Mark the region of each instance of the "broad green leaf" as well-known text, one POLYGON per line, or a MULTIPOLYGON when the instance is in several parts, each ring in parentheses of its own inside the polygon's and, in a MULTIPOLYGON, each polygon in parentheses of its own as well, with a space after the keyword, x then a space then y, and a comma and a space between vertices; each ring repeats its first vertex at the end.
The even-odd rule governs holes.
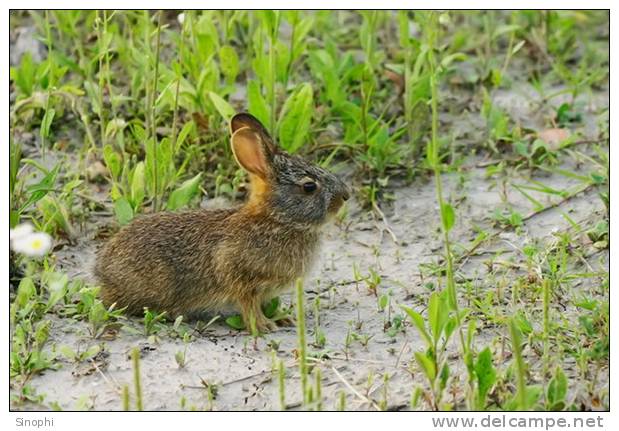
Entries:
POLYGON ((279 308, 280 304, 280 298, 278 297, 274 297, 269 303, 262 308, 264 314, 266 318, 272 319, 275 315, 279 308))
POLYGON ((260 90, 260 86, 257 81, 250 80, 248 84, 248 102, 249 112, 259 120, 268 130, 272 130, 270 123, 270 110, 260 90))
POLYGON ((539 385, 528 385, 525 390, 526 398, 526 410, 534 410, 536 405, 539 401, 540 397, 543 393, 543 388, 539 385))
POLYGON ((120 132, 122 132, 127 125, 124 119, 120 118, 116 118, 109 121, 106 127, 105 134, 106 137, 112 137, 119 133, 120 132))
POLYGON ((176 141, 176 145, 175 152, 179 150, 182 145, 185 141, 190 132, 194 129, 194 125, 195 125, 193 121, 188 121, 182 128, 177 137, 176 141))
POLYGON ((74 350, 70 347, 66 345, 63 345, 58 348, 58 351, 67 359, 71 360, 75 360, 76 356, 77 356, 74 350))
POLYGON ((428 307, 428 317, 432 336, 435 341, 439 339, 446 323, 449 317, 449 309, 447 305, 446 296, 447 291, 440 292, 442 293, 434 292, 430 297, 428 307))
POLYGON ((115 206, 114 208, 116 217, 120 225, 124 225, 128 223, 133 219, 134 215, 133 209, 127 200, 123 196, 115 202, 115 206))
POLYGON ((389 299, 388 295, 385 294, 380 296, 378 304, 380 310, 384 310, 388 303, 388 299, 389 299))
POLYGON ((87 359, 92 357, 99 353, 101 349, 99 345, 94 345, 92 346, 82 354, 82 359, 87 359))
POLYGON ((68 279, 68 275, 53 272, 49 272, 49 278, 45 282, 46 288, 49 292, 49 296, 47 301, 46 308, 48 310, 52 308, 56 304, 64 297, 67 291, 68 279))
POLYGON ((226 317, 225 323, 229 326, 234 329, 240 330, 245 329, 245 325, 241 316, 239 315, 234 315, 227 318, 226 317))
POLYGON ((455 315, 449 318, 448 318, 446 323, 444 327, 444 334, 445 340, 449 340, 451 336, 455 330, 457 326, 457 319, 455 315))
POLYGON ((47 172, 41 181, 33 185, 27 187, 27 194, 29 197, 27 201, 22 206, 19 211, 21 213, 31 205, 37 202, 47 195, 53 188, 55 184, 57 175, 59 171, 61 164, 57 164, 51 171, 47 172))
POLYGON ((441 66, 444 68, 448 68, 451 64, 452 63, 456 61, 464 61, 467 59, 467 55, 461 52, 457 52, 445 56, 441 61, 441 66))
POLYGON ((410 42, 410 29, 409 11, 403 10, 399 10, 397 14, 399 42, 402 47, 406 49, 411 49, 409 48, 410 42))
POLYGON ((145 181, 144 168, 145 170, 144 162, 140 162, 135 166, 134 170, 131 183, 131 202, 133 210, 137 212, 139 208, 143 201, 145 194, 145 181))
POLYGON ((448 379, 450 374, 450 370, 448 365, 445 361, 445 363, 441 369, 440 376, 440 387, 442 391, 446 388, 448 379))
POLYGON ((485 400, 488 392, 496 380, 496 372, 492 363, 492 354, 489 348, 487 347, 479 353, 475 365, 475 374, 477 379, 478 399, 477 409, 482 410, 485 408, 485 400))
POLYGON ((216 109, 223 118, 227 122, 237 113, 232 106, 220 96, 213 92, 209 92, 209 96, 214 105, 216 109))
POLYGON ((103 157, 106 165, 111 173, 112 179, 116 181, 119 177, 121 172, 122 167, 122 163, 120 155, 116 153, 111 145, 107 144, 103 148, 103 157))
POLYGON ((286 150, 292 153, 296 152, 306 141, 314 109, 313 104, 313 91, 310 84, 305 83, 300 86, 286 101, 283 106, 278 127, 279 144, 286 150))
POLYGON ((434 382, 436 375, 436 368, 434 362, 424 353, 418 351, 414 353, 416 359, 419 364, 430 382, 434 382))
POLYGON ((522 334, 526 336, 526 335, 530 334, 533 330, 532 324, 531 324, 522 311, 518 311, 515 315, 513 319, 514 323, 515 323, 522 334))
POLYGON ((420 334, 426 342, 428 347, 434 346, 432 340, 425 327, 424 320, 422 316, 418 313, 410 308, 403 305, 399 306, 405 311, 410 318, 413 323, 417 328, 420 334))
POLYGON ((233 83, 235 80, 239 72, 239 59, 237 54, 235 50, 232 46, 228 45, 224 45, 219 49, 220 67, 222 72, 226 78, 229 83, 233 83))
POLYGON ((443 203, 441 206, 441 214, 443 223, 446 231, 449 232, 452 228, 455 222, 455 212, 452 206, 448 203, 443 203))
POLYGON ((563 402, 567 393, 567 380, 565 375, 561 367, 557 367, 554 375, 550 381, 547 388, 547 398, 549 405, 550 403, 551 408, 558 404, 563 402))
POLYGON ((10 210, 9 215, 10 228, 13 228, 19 224, 20 217, 19 212, 14 210, 10 210))
POLYGON ((34 63, 32 59, 32 54, 29 52, 25 52, 21 59, 20 64, 18 68, 10 68, 11 79, 15 81, 17 87, 23 92, 23 96, 30 96, 32 93, 34 88, 36 77, 36 72, 34 63))
POLYGON ((180 187, 175 190, 171 193, 167 203, 167 209, 173 211, 186 206, 197 193, 198 192, 202 174, 198 173, 197 175, 190 179, 182 183, 180 187))
POLYGON ((500 25, 495 28, 492 34, 492 38, 495 39, 504 34, 514 32, 520 29, 520 26, 513 24, 503 24, 505 25, 500 25))
POLYGON ((92 111, 98 116, 100 117, 102 111, 100 102, 99 95, 98 85, 96 85, 91 81, 84 81, 83 85, 85 89, 92 107, 92 111))
POLYGON ((17 290, 17 293, 15 303, 19 309, 24 308, 31 298, 36 295, 36 289, 33 281, 30 277, 26 277, 21 280, 17 290))
POLYGON ((269 10, 263 10, 258 12, 258 14, 261 19, 264 26, 267 31, 268 35, 273 39, 277 37, 277 33, 279 28, 280 18, 281 11, 269 10))
POLYGON ((45 113, 41 123, 40 133, 41 137, 46 138, 49 136, 49 133, 51 125, 55 115, 55 111, 53 108, 49 108, 45 113))

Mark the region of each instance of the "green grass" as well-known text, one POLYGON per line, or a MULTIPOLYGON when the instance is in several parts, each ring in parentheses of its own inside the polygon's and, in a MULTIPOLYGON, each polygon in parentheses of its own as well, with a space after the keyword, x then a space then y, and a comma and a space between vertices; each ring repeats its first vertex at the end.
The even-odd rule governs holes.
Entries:
MULTIPOLYGON (((603 11, 420 12, 416 11, 183 11, 16 11, 11 14, 11 31, 31 25, 48 53, 39 63, 27 52, 10 70, 11 99, 9 152, 10 226, 28 222, 70 248, 87 233, 103 237, 140 214, 196 208, 207 196, 238 200, 246 193, 246 178, 230 154, 227 122, 234 113, 248 110, 266 125, 281 147, 346 176, 354 189, 360 213, 344 208, 336 220, 340 228, 366 216, 396 244, 413 241, 390 227, 395 189, 433 183, 435 201, 414 204, 437 206, 433 229, 441 245, 429 261, 415 263, 427 289, 403 302, 398 294, 412 287, 410 280, 395 280, 381 269, 382 247, 371 244, 373 266, 352 265, 353 287, 377 300, 371 318, 382 322, 386 336, 398 341, 412 330, 423 340, 404 359, 410 372, 425 377, 411 386, 409 409, 530 409, 569 410, 592 406, 582 399, 608 399, 596 392, 597 374, 607 369, 609 352, 609 273, 594 270, 587 259, 609 248, 608 111, 591 118, 590 96, 608 91, 608 14, 603 11), (527 222, 593 189, 608 212, 594 220, 575 220, 568 210, 561 212, 571 228, 528 241, 510 260, 489 246, 507 232, 522 240, 527 222), (485 184, 502 195, 501 206, 488 208, 484 224, 466 225, 467 187, 474 169, 485 169, 485 184), (500 102, 505 95, 524 95, 540 114, 535 119, 523 118, 500 102), (481 256, 488 271, 484 280, 469 279, 462 269, 470 259, 481 256), (529 202, 533 211, 525 213, 511 204, 513 194, 529 202), (598 283, 593 290, 571 292, 572 285, 584 281, 598 283), (585 125, 595 121, 599 134, 593 138, 584 135, 585 125), (578 174, 561 166, 568 160, 585 167, 578 174), (572 319, 562 315, 563 301, 578 311, 572 319), (561 189, 544 178, 561 176, 568 185, 561 189), (576 364, 575 373, 564 369, 567 358, 576 364), (491 326, 495 338, 482 337, 491 326), (542 140, 542 133, 562 139, 542 140), (461 392, 460 402, 449 394, 461 392)), ((37 375, 66 363, 87 362, 104 349, 101 341, 123 329, 152 340, 181 339, 184 344, 175 356, 179 369, 187 366, 186 353, 195 333, 182 319, 166 323, 163 313, 147 310, 137 325, 120 310, 103 306, 96 287, 64 275, 52 254, 36 259, 10 254, 12 284, 10 321, 12 334, 10 374, 13 404, 48 402, 30 383, 37 375), (51 317, 83 322, 88 332, 88 346, 50 346, 51 317)), ((299 281, 296 294, 302 409, 346 409, 360 393, 342 385, 332 394, 325 380, 332 378, 325 360, 338 341, 347 361, 376 342, 377 334, 367 332, 358 307, 345 340, 334 340, 324 323, 327 301, 313 298, 313 324, 306 325, 303 286, 299 281)), ((366 407, 389 409, 396 375, 384 372, 380 392, 366 407)), ((279 408, 288 409, 290 380, 282 358, 277 361, 279 408)), ((138 356, 133 355, 135 409, 143 409, 138 356)), ((118 388, 123 409, 130 409, 129 382, 118 388)), ((213 408, 214 395, 209 384, 207 408, 213 408)), ((372 370, 368 386, 376 385, 372 370)))

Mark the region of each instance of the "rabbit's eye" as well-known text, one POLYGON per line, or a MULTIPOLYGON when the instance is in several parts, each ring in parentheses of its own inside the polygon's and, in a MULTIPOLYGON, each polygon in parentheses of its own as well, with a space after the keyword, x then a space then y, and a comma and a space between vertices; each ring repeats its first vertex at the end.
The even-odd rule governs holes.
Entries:
POLYGON ((306 179, 301 185, 302 188, 304 192, 308 193, 312 193, 313 192, 317 189, 317 183, 310 179, 306 179))

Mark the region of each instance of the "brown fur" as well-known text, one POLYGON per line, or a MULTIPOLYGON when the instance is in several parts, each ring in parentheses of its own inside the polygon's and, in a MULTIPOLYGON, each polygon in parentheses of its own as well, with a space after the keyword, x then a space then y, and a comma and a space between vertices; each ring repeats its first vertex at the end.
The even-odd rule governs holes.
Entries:
MULTIPOLYGON (((234 209, 198 210, 175 213, 158 213, 139 217, 113 237, 98 254, 94 273, 102 284, 102 298, 105 303, 127 308, 130 313, 142 313, 144 307, 160 311, 166 311, 172 316, 206 310, 216 310, 230 304, 239 309, 246 324, 253 318, 261 332, 275 327, 263 314, 260 306, 288 287, 309 268, 318 249, 320 224, 287 223, 270 205, 269 196, 272 192, 272 180, 264 175, 251 173, 251 194, 245 205, 234 209)), ((337 210, 347 196, 347 191, 343 196, 331 202, 329 211, 337 210)), ((241 165, 247 160, 238 160, 241 165)))

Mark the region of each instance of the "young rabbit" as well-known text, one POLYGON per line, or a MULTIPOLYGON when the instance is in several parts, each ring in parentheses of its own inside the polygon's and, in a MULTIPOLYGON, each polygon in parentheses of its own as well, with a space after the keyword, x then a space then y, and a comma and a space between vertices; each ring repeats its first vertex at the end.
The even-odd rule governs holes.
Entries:
POLYGON ((111 238, 97 255, 95 274, 102 285, 103 303, 126 307, 129 313, 141 313, 144 307, 177 315, 209 310, 216 310, 228 305, 238 308, 248 328, 253 318, 258 331, 266 332, 277 326, 263 315, 261 306, 287 288, 308 270, 318 250, 321 230, 329 215, 334 215, 349 196, 349 188, 334 175, 317 166, 277 148, 273 140, 259 121, 246 112, 233 117, 230 123, 232 149, 237 162, 249 175, 251 189, 247 201, 238 208, 167 213, 163 212, 139 217, 111 238))

